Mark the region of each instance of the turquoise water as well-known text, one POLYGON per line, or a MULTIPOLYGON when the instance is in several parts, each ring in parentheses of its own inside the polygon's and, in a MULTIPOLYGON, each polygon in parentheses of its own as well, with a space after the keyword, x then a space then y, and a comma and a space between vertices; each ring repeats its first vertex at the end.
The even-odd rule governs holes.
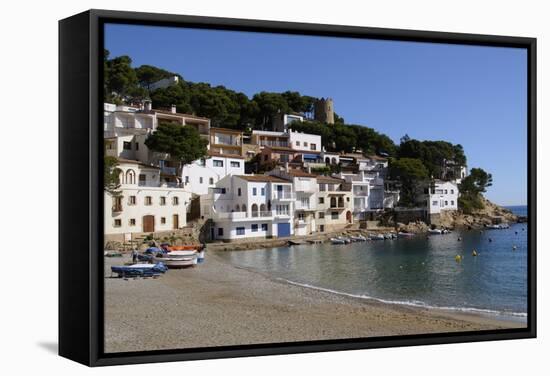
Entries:
POLYGON ((354 243, 347 245, 318 244, 224 253, 233 264, 255 270, 292 283, 349 295, 372 298, 391 303, 479 312, 518 317, 526 317, 527 307, 527 224, 515 224, 506 230, 465 231, 433 236, 418 235, 412 238, 354 243), (457 254, 463 256, 463 261, 458 263, 454 260, 457 254), (472 256, 473 248, 479 253, 477 257, 472 256))

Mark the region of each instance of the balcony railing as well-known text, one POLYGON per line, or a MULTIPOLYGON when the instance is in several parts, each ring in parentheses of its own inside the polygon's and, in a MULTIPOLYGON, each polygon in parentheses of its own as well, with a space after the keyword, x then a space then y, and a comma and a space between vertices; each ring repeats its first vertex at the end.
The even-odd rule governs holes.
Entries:
POLYGON ((273 216, 273 212, 271 211, 253 211, 252 210, 251 215, 253 218, 260 217, 271 217, 273 216))
POLYGON ((288 147, 288 142, 284 141, 273 141, 263 140, 261 141, 260 142, 260 146, 281 147, 288 147))
POLYGON ((289 200, 295 198, 295 193, 290 191, 275 191, 277 192, 273 192, 272 199, 275 200, 289 200))

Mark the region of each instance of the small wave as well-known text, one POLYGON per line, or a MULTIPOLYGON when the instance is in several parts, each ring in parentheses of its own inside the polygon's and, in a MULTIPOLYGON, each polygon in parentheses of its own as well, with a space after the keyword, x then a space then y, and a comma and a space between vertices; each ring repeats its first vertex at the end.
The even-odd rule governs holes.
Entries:
POLYGON ((391 304, 408 306, 420 308, 462 312, 488 315, 495 316, 504 316, 520 318, 526 318, 528 313, 520 312, 515 312, 501 311, 469 307, 461 307, 437 306, 429 305, 421 301, 411 300, 413 301, 405 300, 404 301, 398 300, 390 300, 378 298, 366 295, 354 294, 308 284, 296 282, 281 278, 276 279, 290 284, 298 286, 317 290, 354 298, 365 299, 372 300, 387 304, 391 304))

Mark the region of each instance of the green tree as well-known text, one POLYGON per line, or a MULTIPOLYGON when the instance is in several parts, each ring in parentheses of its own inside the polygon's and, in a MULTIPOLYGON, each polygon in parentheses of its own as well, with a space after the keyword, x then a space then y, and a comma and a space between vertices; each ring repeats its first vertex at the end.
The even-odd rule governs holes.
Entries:
POLYGON ((410 158, 390 158, 389 163, 389 171, 390 179, 399 181, 400 185, 400 205, 405 206, 415 206, 417 203, 417 195, 423 185, 425 185, 429 178, 428 171, 420 159, 410 158))
POLYGON ((154 151, 169 154, 171 158, 179 162, 179 167, 180 173, 183 166, 203 157, 207 155, 207 147, 208 141, 200 137, 198 130, 191 126, 183 126, 172 123, 161 123, 155 132, 150 135, 145 141, 147 147, 154 151))
POLYGON ((120 192, 118 190, 120 187, 120 180, 119 178, 121 170, 116 166, 118 166, 118 162, 117 158, 109 156, 104 156, 104 190, 114 196, 120 195, 120 192))
POLYGON ((135 69, 137 79, 141 85, 142 85, 150 91, 150 86, 151 84, 161 80, 167 78, 174 76, 175 74, 166 70, 154 66, 148 65, 142 65, 135 69))
POLYGON ((492 186, 492 175, 480 168, 472 168, 469 175, 463 179, 460 185, 460 195, 458 202, 459 207, 464 213, 469 214, 476 210, 483 209, 484 203, 483 205, 482 195, 488 187, 492 186))
POLYGON ((108 75, 108 79, 106 82, 107 91, 110 93, 115 93, 120 98, 130 94, 137 86, 137 77, 135 71, 131 66, 132 61, 130 57, 126 56, 120 56, 106 61, 108 75))

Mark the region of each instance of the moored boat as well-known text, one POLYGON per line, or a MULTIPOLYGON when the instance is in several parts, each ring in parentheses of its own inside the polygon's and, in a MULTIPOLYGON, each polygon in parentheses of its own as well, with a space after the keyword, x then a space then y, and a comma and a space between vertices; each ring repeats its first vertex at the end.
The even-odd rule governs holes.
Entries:
POLYGON ((346 244, 344 240, 343 239, 335 238, 330 238, 331 243, 337 245, 346 244))
POLYGON ((372 240, 384 240, 385 238, 383 234, 370 234, 369 237, 372 240))
POLYGON ((397 235, 400 237, 412 237, 416 234, 412 233, 400 232, 397 235))
POLYGON ((430 229, 427 231, 431 234, 441 234, 444 232, 440 229, 430 229))
POLYGON ((368 239, 362 235, 357 235, 359 236, 350 236, 350 239, 353 241, 365 241, 368 239))

